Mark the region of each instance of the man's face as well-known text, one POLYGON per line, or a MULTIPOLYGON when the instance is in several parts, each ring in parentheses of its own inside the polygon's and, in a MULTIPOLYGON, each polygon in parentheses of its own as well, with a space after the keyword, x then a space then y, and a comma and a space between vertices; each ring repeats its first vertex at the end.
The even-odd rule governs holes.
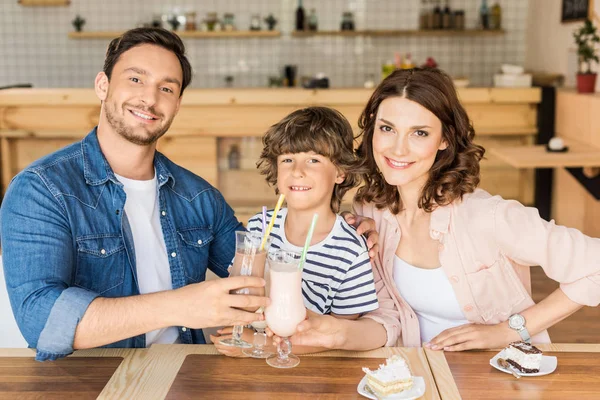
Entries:
POLYGON ((114 131, 130 142, 139 145, 150 145, 156 142, 169 128, 180 106, 181 83, 183 79, 183 72, 177 56, 171 52, 159 46, 144 44, 133 48, 123 53, 114 65, 110 82, 102 72, 96 80, 96 90, 102 100, 107 121, 114 131), (100 90, 103 84, 106 90, 100 90))

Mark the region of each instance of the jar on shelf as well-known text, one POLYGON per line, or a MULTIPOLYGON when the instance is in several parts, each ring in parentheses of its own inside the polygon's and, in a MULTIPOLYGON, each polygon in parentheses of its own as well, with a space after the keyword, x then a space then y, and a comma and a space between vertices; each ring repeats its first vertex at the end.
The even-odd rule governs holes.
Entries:
POLYGON ((236 30, 235 23, 235 18, 233 13, 225 13, 222 20, 223 30, 228 31, 232 31, 236 30))
POLYGON ((187 12, 185 15, 186 19, 186 23, 185 28, 186 31, 194 31, 197 29, 196 24, 196 12, 187 12))
POLYGON ((460 30, 464 30, 465 28, 465 15, 464 10, 458 10, 454 12, 454 29, 460 30))
POLYGON ((354 31, 355 29, 354 17, 353 13, 348 11, 349 12, 344 12, 342 16, 341 29, 343 31, 354 31))
POLYGON ((250 30, 253 31, 260 31, 261 29, 261 22, 260 15, 258 14, 253 14, 251 17, 250 26, 250 30))
POLYGON ((208 31, 215 31, 215 25, 216 25, 218 21, 217 14, 216 12, 208 12, 204 21, 206 25, 208 31))

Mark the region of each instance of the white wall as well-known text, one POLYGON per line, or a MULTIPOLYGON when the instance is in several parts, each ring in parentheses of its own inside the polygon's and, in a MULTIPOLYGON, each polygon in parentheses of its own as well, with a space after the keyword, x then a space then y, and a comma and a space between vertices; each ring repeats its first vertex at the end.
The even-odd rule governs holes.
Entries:
MULTIPOLYGON (((581 26, 582 22, 561 23, 561 10, 562 0, 530 0, 526 35, 527 39, 525 57, 526 69, 551 73, 559 73, 565 75, 565 85, 573 88, 576 84, 577 61, 576 54, 576 48, 572 34, 574 30, 581 26)), ((597 16, 600 12, 600 0, 589 0, 594 2, 593 6, 597 16)), ((600 79, 596 87, 596 91, 600 91, 600 79)), ((600 25, 596 16, 596 26, 600 25)))

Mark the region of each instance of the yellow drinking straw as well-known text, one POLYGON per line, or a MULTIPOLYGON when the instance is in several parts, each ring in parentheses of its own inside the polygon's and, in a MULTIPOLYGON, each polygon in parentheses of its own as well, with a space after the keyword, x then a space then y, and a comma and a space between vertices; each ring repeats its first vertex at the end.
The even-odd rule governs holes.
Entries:
POLYGON ((276 205, 270 222, 267 228, 261 243, 260 247, 260 251, 264 250, 267 240, 270 235, 272 229, 276 219, 276 217, 283 203, 285 197, 284 194, 281 194, 276 205))

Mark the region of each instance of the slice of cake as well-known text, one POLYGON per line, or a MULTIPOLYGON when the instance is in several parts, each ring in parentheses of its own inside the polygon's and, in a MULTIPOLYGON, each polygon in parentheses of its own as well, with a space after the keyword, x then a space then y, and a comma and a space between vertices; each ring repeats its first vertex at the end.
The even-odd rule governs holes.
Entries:
POLYGON ((510 343, 504 351, 506 361, 516 368, 518 370, 525 373, 537 373, 539 370, 542 358, 542 351, 531 344, 522 341, 510 343))
POLYGON ((384 397, 392 394, 399 393, 412 387, 413 381, 412 375, 409 367, 405 359, 399 355, 395 355, 386 360, 386 364, 380 365, 378 369, 374 371, 364 367, 363 369, 367 376, 367 383, 369 387, 377 397, 384 397))

